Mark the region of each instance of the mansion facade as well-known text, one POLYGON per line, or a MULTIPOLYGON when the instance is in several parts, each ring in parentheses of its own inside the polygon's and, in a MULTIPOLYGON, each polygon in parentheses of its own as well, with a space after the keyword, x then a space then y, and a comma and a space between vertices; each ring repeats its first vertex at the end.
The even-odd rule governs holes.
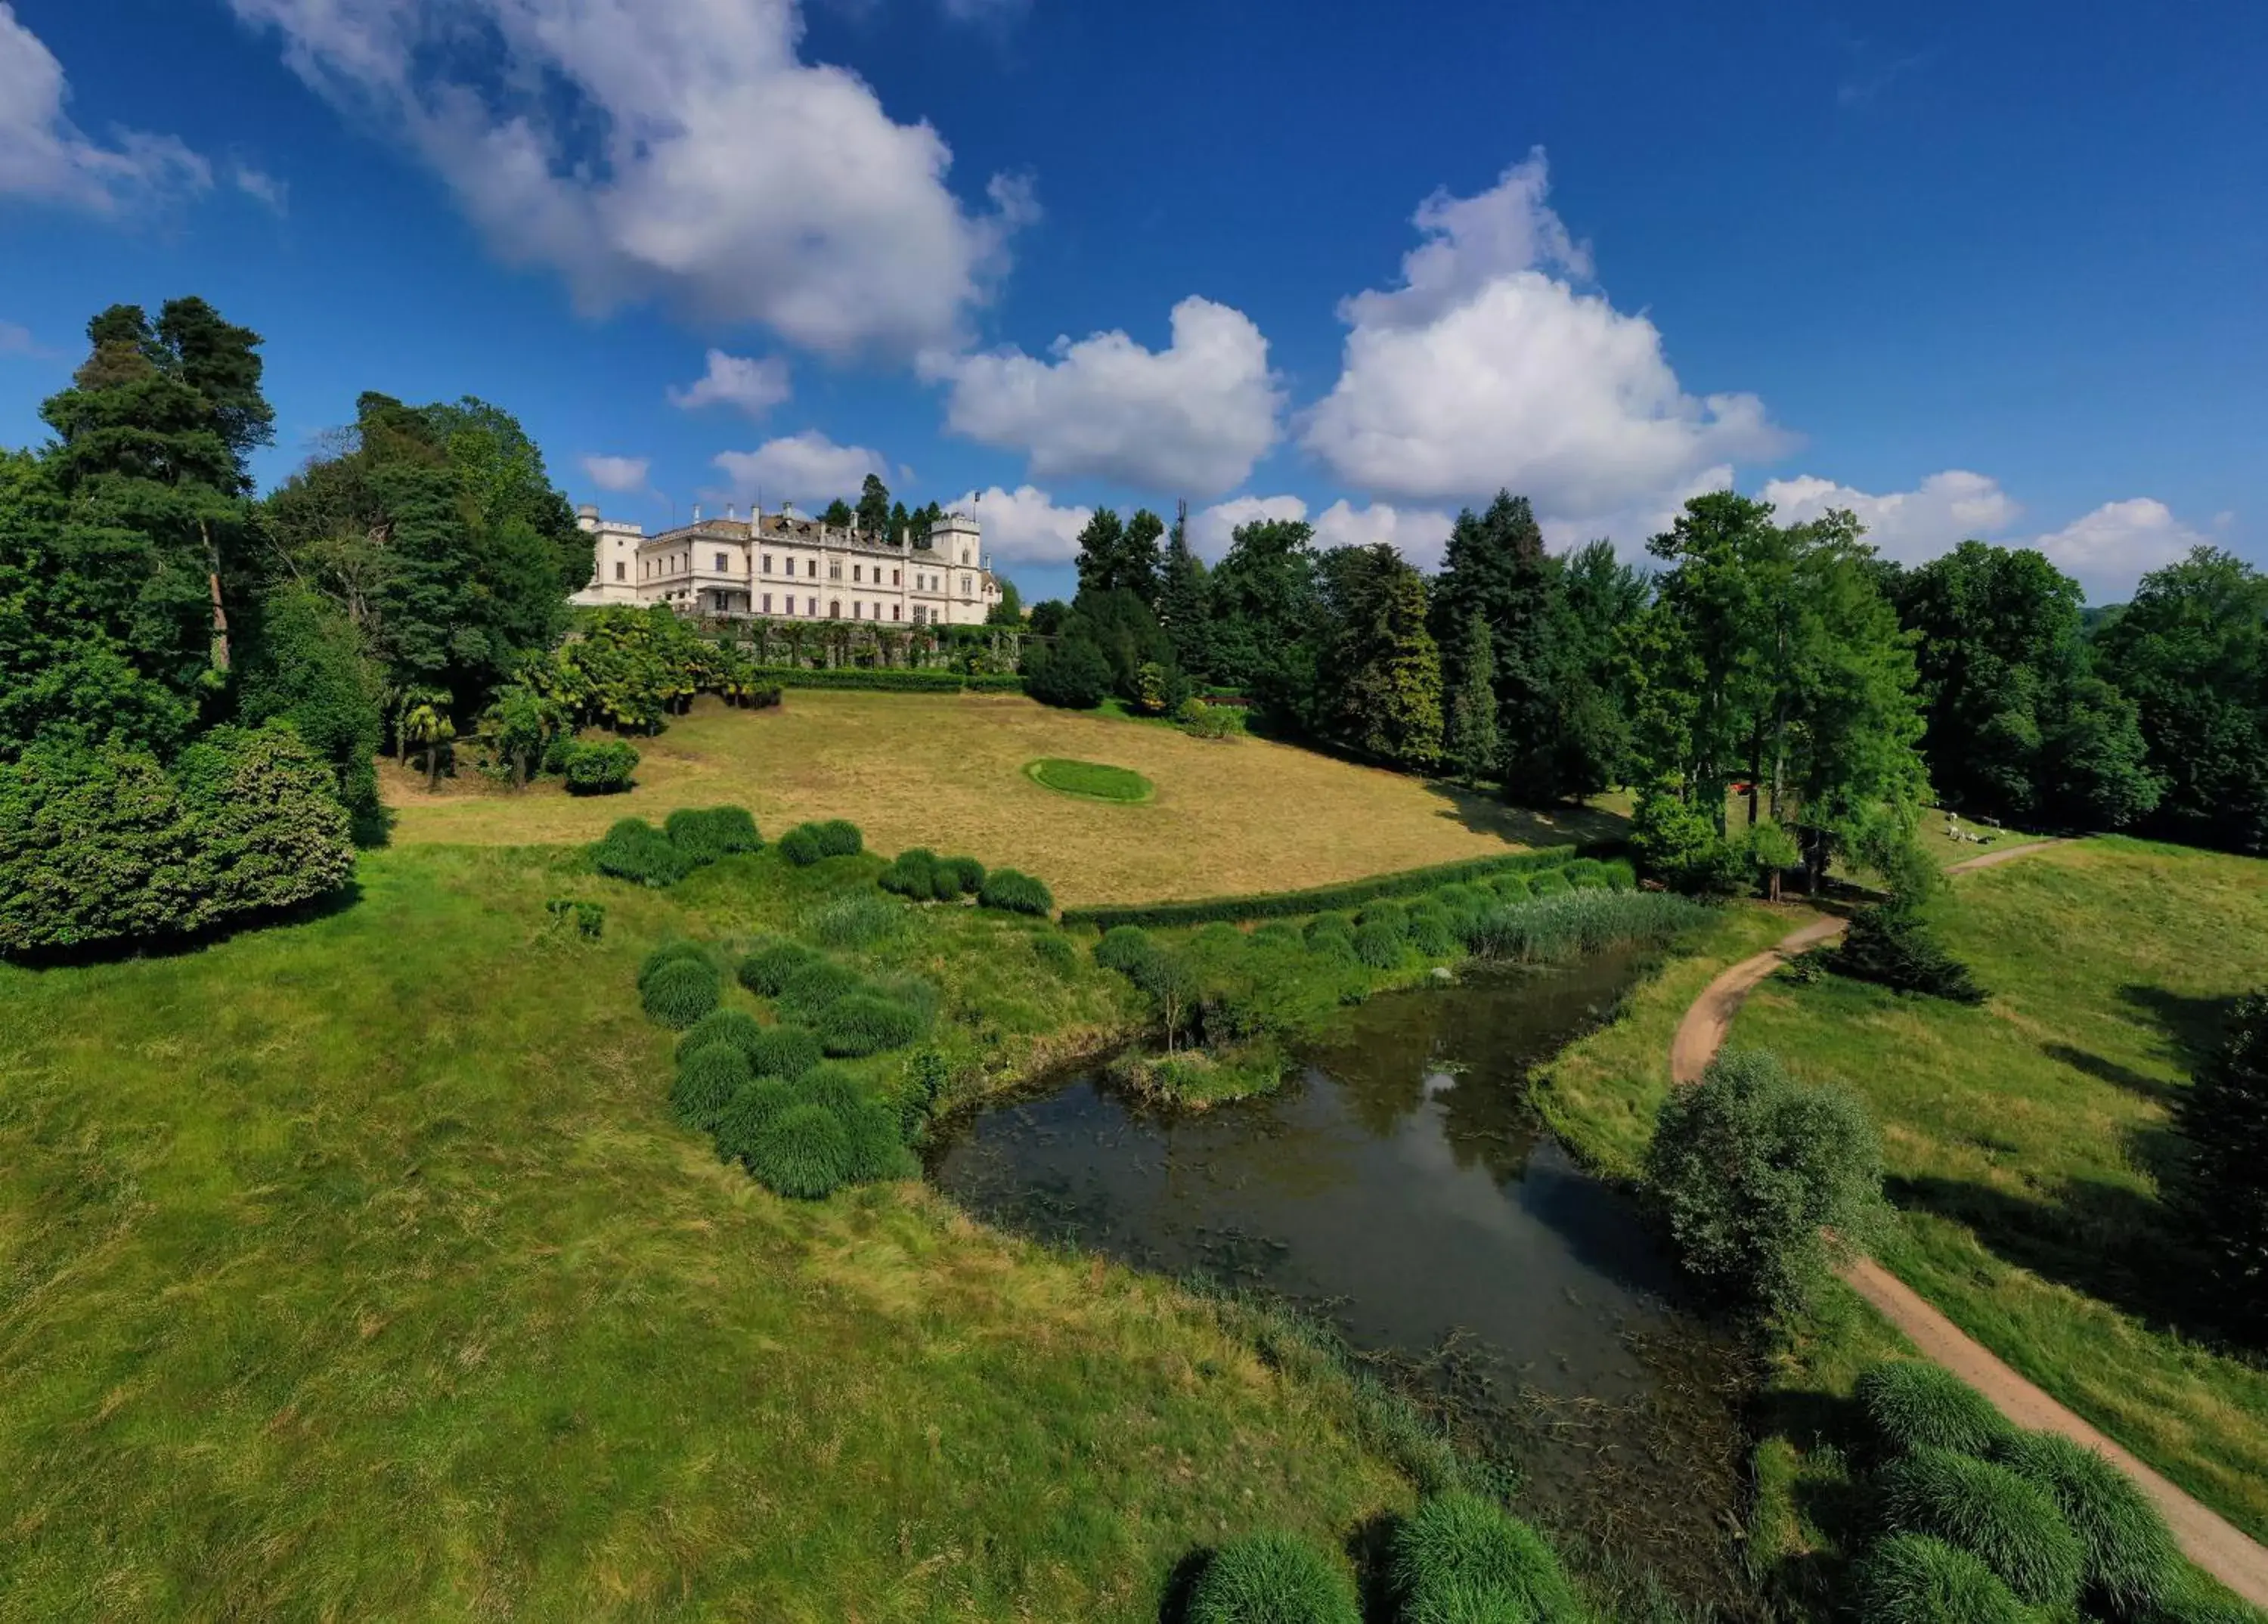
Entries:
POLYGON ((647 537, 640 526, 603 519, 595 506, 580 509, 578 524, 593 540, 594 565, 591 583, 569 601, 585 606, 666 604, 684 617, 844 620, 913 626, 982 624, 1001 597, 976 520, 954 513, 916 535, 902 530, 895 538, 822 523, 787 511, 703 520, 696 507, 693 522, 647 537))

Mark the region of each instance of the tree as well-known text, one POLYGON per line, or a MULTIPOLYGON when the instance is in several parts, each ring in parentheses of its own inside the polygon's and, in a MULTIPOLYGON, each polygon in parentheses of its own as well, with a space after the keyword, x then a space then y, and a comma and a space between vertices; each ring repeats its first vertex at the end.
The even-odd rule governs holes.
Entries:
POLYGON ((1460 639, 1462 669, 1451 700, 1447 743, 1447 757, 1461 775, 1473 781, 1491 780, 1498 769, 1500 749, 1496 712, 1496 675, 1491 637, 1485 622, 1476 612, 1460 639))
POLYGON ((987 624, 1020 627, 1024 624, 1024 613, 1020 593, 1012 580, 1004 576, 997 577, 1000 591, 999 600, 987 611, 987 624))
POLYGON ((842 498, 836 498, 830 502, 821 516, 821 521, 828 528, 850 528, 856 524, 857 516, 854 509, 842 498))
POLYGON ((1882 1227, 1881 1151, 1874 1126, 1859 1101, 1838 1089, 1799 1088, 1770 1053, 1730 1052, 1712 1059, 1699 1084, 1675 1090, 1662 1106, 1646 1164, 1649 1192, 1661 1206, 1687 1268, 1777 1310, 1798 1308, 1807 1302, 1836 1257, 1864 1244, 1882 1227))
POLYGON ((1631 736, 1627 657, 1623 631, 1644 614, 1651 592, 1644 574, 1617 559, 1612 543, 1596 539, 1555 564, 1556 594, 1548 668, 1551 735, 1544 748, 1531 748, 1515 770, 1514 781, 1528 786, 1539 799, 1580 800, 1628 780, 1631 736))
POLYGON ((1426 771, 1439 764, 1442 742, 1441 680, 1439 651, 1426 626, 1428 604, 1424 578, 1388 544, 1335 549, 1318 564, 1328 639, 1319 665, 1317 718, 1335 738, 1362 752, 1405 769, 1426 771))
POLYGON ((2185 559, 2145 577, 2124 613, 2098 636, 2102 675, 2135 702, 2149 771, 2163 784, 2163 796, 2150 826, 2178 838, 2249 853, 2268 852, 2268 578, 2226 550, 2200 546, 2185 559))
POLYGON ((879 475, 869 473, 865 476, 855 515, 858 528, 865 534, 895 536, 908 522, 902 506, 894 515, 890 493, 879 475))
POLYGON ((1206 567, 1188 543, 1185 506, 1170 531, 1161 570, 1156 607, 1158 616, 1174 646, 1175 659, 1185 672, 1211 673, 1211 614, 1206 567))
POLYGON ((2210 1254, 2226 1301, 2244 1319, 2243 1330, 2257 1335, 2268 1328, 2268 991, 2257 991, 2236 1000, 2221 1047, 2175 1104, 2176 1123, 2189 1142, 2191 1178, 2183 1203, 2194 1228, 2210 1254))
POLYGON ((384 675, 367 655, 357 633, 335 603, 304 587, 285 583, 270 588, 255 607, 239 684, 239 717, 254 727, 276 719, 285 720, 334 773, 335 793, 350 818, 356 839, 368 845, 383 838, 387 818, 379 801, 374 760, 384 741, 384 675))
POLYGON ((1241 688, 1278 723, 1303 727, 1311 707, 1315 675, 1316 643, 1322 616, 1311 527, 1300 521, 1261 520, 1235 528, 1228 553, 1209 576, 1211 674, 1217 681, 1241 688))
POLYGON ((1553 679, 1557 594, 1555 571, 1528 498, 1500 491, 1484 514, 1462 511, 1447 541, 1442 570, 1432 593, 1433 631, 1453 671, 1462 672, 1467 657, 1462 640, 1476 622, 1488 629, 1496 675, 1497 719, 1511 794, 1525 801, 1556 799, 1557 785, 1530 783, 1533 770, 1546 762, 1557 730, 1553 679))
POLYGON ((1112 687, 1113 675, 1108 658, 1085 636, 1068 636, 1053 646, 1035 648, 1027 659, 1025 683, 1027 694, 1042 703, 1071 709, 1092 709, 1101 702, 1112 687))
POLYGON ((1035 634, 1045 637, 1054 637, 1059 634, 1070 613, 1070 607, 1059 600, 1043 600, 1034 606, 1030 615, 1029 628, 1035 634))

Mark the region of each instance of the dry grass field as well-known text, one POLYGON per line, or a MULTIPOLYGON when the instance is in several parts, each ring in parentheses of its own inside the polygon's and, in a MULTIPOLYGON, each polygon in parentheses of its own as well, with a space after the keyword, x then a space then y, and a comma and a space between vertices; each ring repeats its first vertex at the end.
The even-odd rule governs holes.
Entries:
POLYGON ((705 699, 655 739, 636 741, 644 757, 634 791, 582 800, 547 783, 514 795, 468 773, 429 794, 419 774, 387 771, 384 793, 398 816, 396 843, 551 844, 588 841, 621 816, 662 817, 676 808, 730 803, 748 806, 769 836, 805 819, 844 816, 860 823, 871 848, 887 853, 918 845, 1037 873, 1065 904, 1145 900, 1299 888, 1530 845, 1611 835, 1622 819, 1575 808, 1538 816, 1472 794, 1258 739, 1200 742, 1166 726, 1049 709, 1018 696, 922 696, 792 690, 778 710, 745 713, 705 699), (1057 795, 1024 776, 1027 762, 1057 757, 1132 769, 1156 785, 1155 798, 1138 805, 1108 804, 1057 795))

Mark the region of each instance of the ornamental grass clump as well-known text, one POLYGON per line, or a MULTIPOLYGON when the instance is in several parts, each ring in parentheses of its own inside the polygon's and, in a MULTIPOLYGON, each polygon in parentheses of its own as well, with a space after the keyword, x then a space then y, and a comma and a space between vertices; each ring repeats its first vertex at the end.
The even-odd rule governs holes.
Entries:
POLYGON ((1565 894, 1573 889, 1563 868, 1548 868, 1529 875, 1528 893, 1533 897, 1541 898, 1565 894))
POLYGON ((792 1081, 803 1078, 819 1066, 821 1059, 821 1045, 816 1034, 802 1027, 783 1025, 759 1029, 756 1036, 746 1047, 750 1065, 756 1076, 779 1078, 792 1081))
POLYGON ((924 1024, 918 1014, 905 1005, 872 993, 858 992, 834 1000, 817 1016, 816 1032, 828 1055, 851 1058, 866 1056, 909 1045, 922 1035, 924 1024))
POLYGON ((804 868, 817 864, 826 854, 812 826, 806 824, 791 830, 777 842, 777 850, 782 858, 793 866, 804 868))
POLYGON ((842 1119, 821 1105, 799 1103, 789 1106, 755 1133, 746 1153, 746 1163, 752 1174, 776 1193, 799 1200, 822 1200, 849 1180, 855 1158, 851 1137, 842 1119))
POLYGON ((1936 1539, 1911 1533, 1897 1533, 1876 1542, 1856 1564, 1857 1616, 1869 1624, 2031 1624, 2035 1616, 1980 1558, 1936 1539))
POLYGON ((813 1020, 838 1000, 862 989, 862 981, 856 972, 845 966, 826 958, 814 958, 788 976, 777 997, 782 1008, 803 1020, 813 1020))
POLYGON ((1636 867, 1627 859, 1618 858, 1602 860, 1601 869, 1610 889, 1625 891, 1635 890, 1637 885, 1636 867))
POLYGON ((799 971, 819 959, 820 955, 802 943, 777 939, 762 942, 742 958, 737 969, 737 978, 747 990, 762 997, 778 997, 789 979, 799 971))
POLYGON ((1094 946, 1093 956, 1098 966, 1130 977, 1144 963, 1160 950, 1154 939, 1140 926, 1118 926, 1106 932, 1094 946))
POLYGON ((2139 1617, 2171 1600, 2179 1589, 2183 1568, 2178 1547, 2162 1515, 2133 1482, 2101 1454, 2058 1434, 2018 1432, 2003 1439, 1993 1458, 2049 1495, 2078 1539, 2083 1553, 2082 1586, 2092 1607, 2120 1620, 2139 1617))
POLYGON ((1359 926, 1352 937, 1352 948, 1358 960, 1371 970, 1389 971, 1401 966, 1405 952, 1403 932, 1385 920, 1373 920, 1359 926))
POLYGON ((730 1041, 716 1040, 689 1052, 681 1059, 670 1096, 673 1110, 680 1121, 691 1127, 710 1130, 737 1094, 755 1078, 745 1052, 730 1041))
POLYGON ((1894 1360, 1876 1363, 1860 1375, 1855 1394, 1879 1446, 1886 1455, 1897 1456, 1929 1447, 1982 1457, 1992 1454, 2012 1436, 2012 1428, 1984 1397, 1941 1367, 1918 1360, 1894 1360))
POLYGON ((664 827, 668 839, 696 866, 706 866, 731 855, 757 851, 761 846, 761 838, 752 816, 742 807, 725 807, 706 810, 683 808, 670 814, 664 827))
POLYGON ((836 949, 862 949, 904 929, 909 918, 907 909, 873 893, 860 891, 839 897, 821 908, 809 919, 812 934, 826 945, 836 949))
POLYGON ((835 819, 819 823, 810 826, 821 854, 828 857, 855 856, 863 852, 863 836, 858 826, 845 820, 835 819))
POLYGON ((1408 937, 1409 944, 1418 953, 1428 957, 1449 956, 1459 951, 1462 945, 1462 936, 1448 917, 1439 912, 1412 910, 1410 920, 1408 937))
POLYGON ((802 1103, 793 1085, 780 1078, 760 1076, 736 1092, 713 1119, 711 1130, 720 1160, 747 1164, 756 1141, 765 1129, 789 1108, 802 1103))
POLYGON ((1286 920, 1271 920, 1261 925, 1251 933, 1250 941, 1256 947, 1271 949, 1297 949, 1305 945, 1299 928, 1286 920))
POLYGON ((1040 880, 1009 867, 994 871, 984 879, 979 896, 979 903, 983 907, 1044 918, 1053 912, 1054 902, 1049 888, 1040 880))
POLYGON ((918 902, 931 900, 939 895, 937 882, 939 860, 932 851, 917 847, 902 852, 877 879, 881 890, 918 902))
POLYGON ((1565 890, 1524 903, 1504 904, 1476 922, 1466 935, 1472 952, 1481 956, 1525 963, 1552 963, 1597 953, 1619 946, 1664 943, 1708 917, 1705 905, 1667 893, 1616 892, 1601 888, 1575 891, 1565 890))
POLYGON ((642 1008, 651 1019, 677 1030, 688 1028, 717 1008, 721 996, 720 978, 714 966, 705 958, 677 958, 661 965, 644 979, 640 990, 642 1008))
POLYGON ((1527 900, 1535 894, 1528 874, 1515 872, 1498 875, 1487 882, 1488 889, 1500 900, 1513 902, 1527 900))
POLYGON ((1513 1620, 1544 1624, 1577 1624, 1588 1619, 1551 1547, 1541 1534, 1491 1502, 1469 1492, 1453 1491, 1429 1498, 1395 1531, 1389 1560, 1388 1580, 1400 1605, 1400 1624, 1467 1624, 1468 1620, 1513 1620))
POLYGON ((935 889, 938 900, 951 900, 954 896, 979 897, 989 875, 985 865, 972 857, 959 856, 939 860, 935 868, 935 889), (949 881, 953 890, 946 890, 949 881))
POLYGON ((1410 912, 1409 905, 1395 899, 1383 899, 1366 904, 1356 916, 1357 926, 1377 925, 1392 930, 1398 937, 1406 932, 1410 912))
POLYGON ((1947 1450, 1920 1449, 1891 1464, 1880 1476, 1886 1522, 1895 1532, 1933 1536, 1978 1557, 2024 1603, 2041 1608, 2068 1607, 2077 1601, 2085 1554, 2080 1541, 2048 1491, 2006 1467, 1947 1450))
POLYGON ((692 870, 693 862, 660 831, 640 817, 620 820, 591 848, 593 864, 601 874, 658 890, 675 884, 692 870))
POLYGON ((1360 1624, 1360 1606, 1351 1578, 1338 1561, 1294 1535, 1270 1532, 1250 1535, 1226 1543, 1210 1556, 1191 1589, 1186 1617, 1190 1624, 1360 1624))
POLYGON ((747 1055, 767 1030, 752 1014, 741 1009, 718 1008, 702 1017, 681 1037, 676 1053, 681 1063, 696 1050, 716 1043, 727 1044, 747 1055))
POLYGON ((667 964, 683 961, 691 961, 707 964, 711 963, 708 950, 699 943, 685 939, 674 939, 662 943, 649 952, 642 962, 637 974, 637 984, 641 992, 656 973, 667 964))
POLYGON ((1605 888, 1608 883, 1607 875, 1602 864, 1596 859, 1579 857, 1565 864, 1560 870, 1572 888, 1580 890, 1605 888))

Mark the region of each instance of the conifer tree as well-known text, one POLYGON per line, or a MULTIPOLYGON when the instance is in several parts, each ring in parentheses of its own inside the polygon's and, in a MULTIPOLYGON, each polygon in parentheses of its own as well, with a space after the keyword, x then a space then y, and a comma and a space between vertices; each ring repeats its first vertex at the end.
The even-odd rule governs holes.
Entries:
POLYGON ((1157 604, 1157 614, 1174 647, 1176 660, 1185 672, 1211 673, 1210 609, 1205 565, 1188 545, 1185 513, 1173 526, 1167 540, 1157 604))
POLYGON ((1447 754, 1457 771, 1469 780, 1481 783, 1493 778, 1499 765, 1500 744, 1497 724, 1493 641, 1485 621, 1476 612, 1469 617, 1460 643, 1460 673, 1451 704, 1447 754))

